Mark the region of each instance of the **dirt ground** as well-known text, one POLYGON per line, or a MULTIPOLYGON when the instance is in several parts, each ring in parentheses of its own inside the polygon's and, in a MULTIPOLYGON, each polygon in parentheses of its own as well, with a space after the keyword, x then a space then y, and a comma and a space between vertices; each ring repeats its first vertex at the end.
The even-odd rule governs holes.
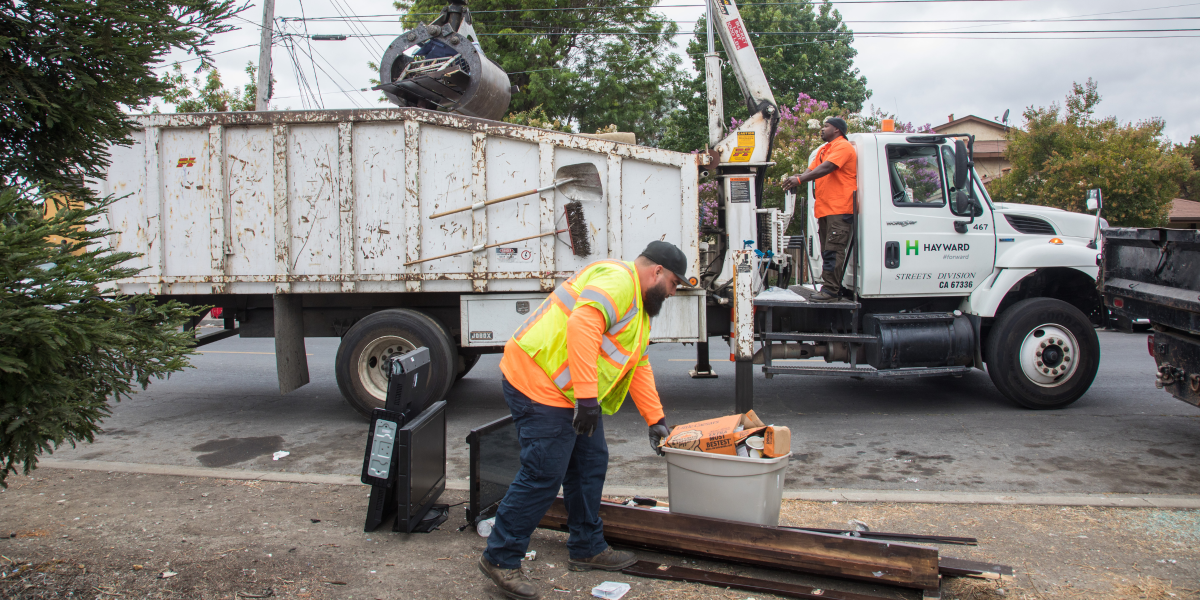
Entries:
MULTIPOLYGON (((432 534, 363 533, 362 526, 369 491, 366 487, 279 483, 43 469, 28 477, 14 477, 0 496, 0 597, 27 599, 58 598, 118 599, 137 598, 225 599, 256 598, 502 598, 474 566, 486 542, 472 531, 456 531, 465 522, 462 505, 451 508, 451 519, 432 534)), ((978 537, 979 546, 940 546, 941 555, 1013 565, 1019 574, 1013 582, 948 579, 944 597, 964 600, 1090 598, 1199 598, 1200 511, 1071 507, 785 502, 782 524, 845 529, 852 518, 867 523, 874 530, 978 537)), ((539 555, 526 565, 546 598, 588 598, 592 587, 604 581, 623 581, 633 586, 626 598, 764 600, 770 596, 703 586, 641 579, 614 573, 566 571, 565 534, 538 530, 531 546, 539 555)), ((643 559, 894 598, 919 598, 915 591, 866 585, 642 552, 643 559)), ((466 500, 464 492, 447 492, 441 501, 452 504, 466 500)))

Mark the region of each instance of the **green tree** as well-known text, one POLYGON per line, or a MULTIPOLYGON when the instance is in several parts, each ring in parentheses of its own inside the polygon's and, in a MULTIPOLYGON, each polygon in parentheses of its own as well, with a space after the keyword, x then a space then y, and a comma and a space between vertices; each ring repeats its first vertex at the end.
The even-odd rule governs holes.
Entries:
MULTIPOLYGON (((853 34, 842 21, 840 13, 827 1, 818 5, 811 3, 749 3, 738 7, 771 88, 781 105, 794 104, 803 96, 837 106, 847 113, 858 113, 871 94, 866 80, 852 64, 857 52, 852 46, 853 34)), ((707 142, 707 98, 704 74, 704 55, 707 49, 706 16, 701 16, 694 28, 695 35, 687 47, 696 75, 683 84, 677 94, 681 104, 669 117, 662 146, 679 151, 702 149, 707 142)), ((724 113, 727 118, 743 120, 749 116, 743 96, 732 69, 722 68, 724 113)), ((723 56, 724 50, 719 37, 714 41, 718 54, 723 56)))
POLYGON ((1105 218, 1114 226, 1148 227, 1165 225, 1171 200, 1177 196, 1180 182, 1189 175, 1192 167, 1188 158, 1176 151, 1163 135, 1164 120, 1156 118, 1136 123, 1121 124, 1115 117, 1095 117, 1095 108, 1101 99, 1096 82, 1090 79, 1084 84, 1075 83, 1063 106, 1029 107, 1024 112, 1025 130, 1011 129, 1005 156, 1013 165, 1010 173, 989 183, 988 191, 996 200, 1049 206, 1076 212, 1086 211, 1086 189, 1102 188, 1105 218))
POLYGON ((175 112, 180 113, 251 111, 255 109, 257 90, 256 68, 253 63, 248 62, 244 70, 251 81, 240 89, 227 90, 221 80, 219 71, 211 65, 204 64, 199 71, 205 74, 204 81, 198 75, 189 79, 184 73, 179 63, 173 64, 173 71, 163 78, 172 86, 161 98, 166 102, 175 105, 175 112))
POLYGON ((84 0, 28 0, 0 4, 0 142, 0 186, 35 187, 44 193, 63 191, 75 196, 88 193, 82 185, 81 178, 100 178, 108 165, 108 143, 129 143, 133 124, 124 109, 143 109, 149 100, 170 90, 170 84, 153 71, 167 53, 176 48, 205 56, 214 35, 233 29, 223 21, 240 10, 236 0, 129 0, 118 3, 100 3, 84 0))
POLYGON ((1176 151, 1186 157, 1193 169, 1180 181, 1180 197, 1195 201, 1200 201, 1200 135, 1193 135, 1186 145, 1181 144, 1176 146, 1176 151))
MULTIPOLYGON (((672 52, 676 24, 651 10, 658 0, 611 0, 604 2, 581 0, 474 0, 470 7, 484 53, 502 67, 521 91, 513 96, 509 111, 519 114, 540 107, 550 119, 569 123, 581 131, 590 131, 615 124, 620 131, 633 131, 643 143, 654 144, 661 136, 661 118, 677 104, 672 97, 680 79, 679 60, 672 52)), ((397 9, 408 13, 403 20, 406 27, 433 20, 445 5, 445 0, 396 1, 397 9)))
POLYGON ((64 443, 91 442, 102 419, 110 414, 109 399, 117 401, 132 394, 134 382, 144 389, 151 378, 162 378, 189 365, 186 356, 192 353, 192 334, 181 327, 197 311, 176 302, 159 303, 149 295, 100 295, 110 282, 135 275, 138 270, 120 266, 134 255, 99 249, 111 231, 89 228, 111 199, 81 209, 64 208, 47 217, 12 188, 0 189, 0 462, 0 486, 22 464, 26 473, 35 467, 39 454, 51 452, 64 443))
POLYGON ((26 472, 35 467, 39 455, 65 444, 92 440, 111 401, 129 395, 134 383, 142 385, 186 366, 192 343, 179 327, 196 311, 174 302, 160 303, 148 296, 121 296, 110 283, 135 273, 121 266, 132 255, 108 251, 103 241, 111 233, 93 222, 113 199, 97 199, 83 180, 103 177, 109 163, 108 145, 129 143, 134 124, 125 110, 145 107, 150 99, 169 90, 171 85, 153 71, 170 51, 180 48, 206 58, 213 35, 232 29, 223 22, 242 8, 232 0, 130 0, 120 3, 73 0, 28 0, 0 4, 0 465, 0 486, 21 464, 26 472))

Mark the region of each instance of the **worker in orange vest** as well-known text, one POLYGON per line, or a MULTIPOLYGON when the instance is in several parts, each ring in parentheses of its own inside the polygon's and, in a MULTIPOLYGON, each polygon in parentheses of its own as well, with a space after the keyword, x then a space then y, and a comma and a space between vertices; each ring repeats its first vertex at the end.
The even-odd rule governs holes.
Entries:
POLYGON ((855 203, 857 187, 857 156, 854 147, 846 138, 847 124, 842 118, 827 117, 820 132, 822 140, 826 142, 818 151, 814 160, 804 173, 786 178, 781 186, 786 191, 814 180, 814 216, 817 220, 822 260, 822 290, 809 298, 813 301, 826 302, 837 300, 842 292, 842 283, 846 262, 846 256, 854 224, 855 203))
POLYGON ((510 598, 525 600, 539 598, 536 586, 521 574, 520 565, 535 529, 561 488, 568 513, 569 569, 620 571, 638 560, 632 552, 612 550, 605 542, 598 512, 608 461, 602 414, 613 415, 629 395, 648 425, 651 447, 661 456, 660 444, 669 431, 646 353, 650 335, 650 320, 679 286, 690 286, 685 274, 687 261, 682 251, 669 242, 654 241, 633 262, 602 260, 587 266, 554 290, 507 343, 500 366, 505 400, 510 408, 521 446, 521 468, 501 502, 479 568, 510 598))

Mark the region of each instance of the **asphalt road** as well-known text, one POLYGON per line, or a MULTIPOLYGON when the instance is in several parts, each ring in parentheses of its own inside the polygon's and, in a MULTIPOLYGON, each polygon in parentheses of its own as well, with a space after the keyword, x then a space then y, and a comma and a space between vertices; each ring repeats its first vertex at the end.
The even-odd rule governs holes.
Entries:
MULTIPOLYGON (((1146 335, 1101 331, 1102 368, 1089 393, 1068 408, 1056 411, 1028 411, 1002 398, 982 371, 956 379, 867 380, 782 376, 769 381, 756 374, 755 410, 765 422, 791 427, 794 453, 785 483, 789 489, 839 488, 925 491, 1200 494, 1200 410, 1153 387, 1154 362, 1146 352, 1146 335)), ((190 368, 115 406, 96 442, 54 452, 54 458, 343 474, 360 473, 367 423, 341 399, 332 370, 338 339, 308 339, 311 383, 285 396, 278 395, 271 339, 232 339, 206 346, 190 368), (291 452, 285 459, 271 460, 278 449, 291 452)), ((663 345, 650 348, 662 401, 672 425, 733 413, 733 382, 731 363, 714 362, 720 379, 694 380, 686 375, 694 359, 694 347, 663 345)), ((498 356, 486 356, 449 394, 450 479, 465 478, 467 469, 466 432, 508 413, 499 388, 498 356)), ((631 402, 605 422, 611 454, 608 484, 623 486, 666 487, 665 462, 650 452, 644 423, 631 402)), ((720 339, 713 338, 713 358, 726 354, 720 339)))

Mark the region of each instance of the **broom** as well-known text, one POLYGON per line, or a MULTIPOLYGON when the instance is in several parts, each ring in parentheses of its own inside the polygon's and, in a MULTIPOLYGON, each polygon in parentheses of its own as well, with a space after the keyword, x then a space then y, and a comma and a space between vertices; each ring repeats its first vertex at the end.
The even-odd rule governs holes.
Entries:
POLYGON ((495 247, 566 232, 570 240, 569 244, 574 255, 585 258, 591 255, 591 250, 586 221, 582 205, 578 200, 567 203, 564 207, 564 215, 567 222, 566 228, 558 230, 480 246, 432 257, 424 258, 404 263, 405 266, 431 261, 472 252, 481 251, 495 247))

